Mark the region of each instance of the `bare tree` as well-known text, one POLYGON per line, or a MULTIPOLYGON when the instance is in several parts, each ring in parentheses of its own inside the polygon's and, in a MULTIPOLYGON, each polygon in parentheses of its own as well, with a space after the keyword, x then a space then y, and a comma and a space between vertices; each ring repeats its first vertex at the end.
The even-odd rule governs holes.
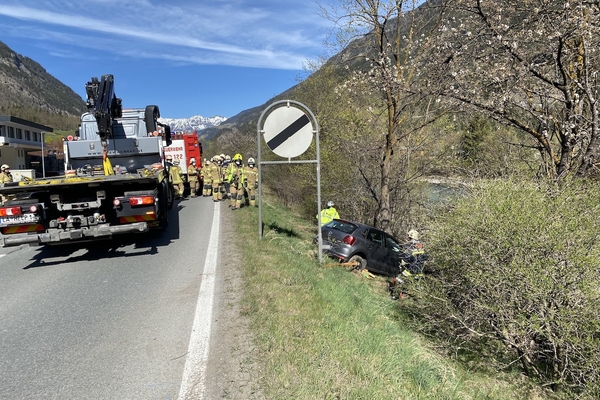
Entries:
POLYGON ((531 144, 539 151, 545 171, 551 177, 561 179, 570 174, 584 176, 598 171, 600 136, 600 111, 598 107, 600 55, 600 0, 513 0, 493 1, 471 0, 451 0, 445 23, 440 27, 438 57, 446 60, 439 72, 449 78, 445 87, 445 94, 483 112, 497 120, 526 132, 532 140, 531 144))
POLYGON ((352 104, 360 113, 370 112, 371 125, 378 131, 372 135, 371 150, 376 150, 377 180, 372 176, 368 165, 359 166, 360 176, 377 204, 374 224, 390 233, 395 216, 392 196, 398 185, 403 185, 418 174, 411 166, 412 149, 423 144, 423 140, 414 141, 415 135, 442 115, 439 103, 430 101, 431 90, 437 85, 428 85, 430 77, 425 70, 429 62, 428 51, 433 41, 431 33, 436 31, 443 9, 443 1, 437 1, 435 7, 427 4, 419 6, 420 0, 341 0, 339 9, 324 10, 325 17, 337 23, 340 29, 337 38, 344 46, 354 40, 344 53, 352 55, 346 58, 352 63, 352 76, 342 87, 348 94, 355 95, 356 101, 352 104), (369 107, 365 107, 363 102, 366 94, 371 100, 369 107))

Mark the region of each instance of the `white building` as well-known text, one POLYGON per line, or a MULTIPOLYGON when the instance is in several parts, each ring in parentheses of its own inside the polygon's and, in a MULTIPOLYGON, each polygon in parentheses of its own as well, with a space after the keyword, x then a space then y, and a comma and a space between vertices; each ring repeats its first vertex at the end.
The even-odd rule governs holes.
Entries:
POLYGON ((8 116, 0 115, 0 164, 8 164, 12 170, 26 170, 39 168, 40 162, 40 158, 43 148, 44 133, 49 132, 53 132, 53 128, 12 116, 8 116), (36 153, 32 156, 28 153, 36 153))

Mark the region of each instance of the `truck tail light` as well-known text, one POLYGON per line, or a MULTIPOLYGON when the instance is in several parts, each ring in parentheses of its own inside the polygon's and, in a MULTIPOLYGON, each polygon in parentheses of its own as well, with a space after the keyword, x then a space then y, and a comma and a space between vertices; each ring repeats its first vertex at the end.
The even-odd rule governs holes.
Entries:
POLYGON ((350 235, 348 235, 343 238, 342 243, 347 244, 351 246, 355 243, 356 239, 356 238, 350 235))
POLYGON ((150 205, 154 204, 155 201, 153 196, 141 196, 137 197, 131 197, 129 198, 129 202, 131 206, 139 206, 150 205))
POLYGON ((38 210, 38 206, 36 205, 32 205, 29 207, 29 211, 33 213, 36 213, 38 210))
POLYGON ((15 216, 23 215, 22 214, 22 212, 21 207, 2 207, 4 208, 0 208, 0 217, 15 216))

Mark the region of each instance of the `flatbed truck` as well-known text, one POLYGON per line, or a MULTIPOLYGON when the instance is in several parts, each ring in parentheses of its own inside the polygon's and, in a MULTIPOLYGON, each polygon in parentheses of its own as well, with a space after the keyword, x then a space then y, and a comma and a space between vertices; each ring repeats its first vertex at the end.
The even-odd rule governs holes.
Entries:
POLYGON ((55 177, 0 184, 0 246, 5 247, 22 245, 49 245, 106 239, 117 235, 147 232, 153 230, 165 230, 169 220, 169 210, 173 207, 174 192, 169 170, 169 164, 164 161, 164 148, 172 144, 170 127, 157 122, 160 115, 158 106, 147 106, 142 109, 123 109, 119 98, 114 93, 114 79, 112 75, 103 75, 101 79, 93 78, 86 86, 88 112, 82 115, 78 132, 64 140, 65 166, 65 175, 55 177))

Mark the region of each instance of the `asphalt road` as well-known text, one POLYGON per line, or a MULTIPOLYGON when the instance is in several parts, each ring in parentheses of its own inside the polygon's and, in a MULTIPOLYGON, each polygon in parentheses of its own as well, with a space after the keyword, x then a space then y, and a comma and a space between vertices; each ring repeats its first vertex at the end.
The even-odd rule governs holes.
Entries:
MULTIPOLYGON (((213 275, 205 275, 205 262, 212 257, 221 264, 221 236, 219 228, 210 246, 218 245, 219 249, 209 250, 209 242, 214 222, 224 224, 218 216, 229 212, 225 203, 213 203, 212 199, 200 197, 179 202, 171 212, 169 229, 160 235, 148 236, 133 235, 116 240, 50 248, 22 246, 15 248, 0 249, 0 399, 169 399, 201 397, 180 394, 184 387, 207 387, 202 396, 210 399, 222 389, 198 381, 207 379, 208 372, 191 376, 185 370, 198 371, 206 360, 201 356, 190 354, 193 342, 209 345, 193 335, 208 321, 214 321, 211 338, 222 329, 220 312, 225 309, 233 310, 225 298, 224 281, 236 276, 234 271, 218 267, 213 275), (199 314, 202 284, 214 279, 214 289, 208 293, 216 296, 213 316, 205 310, 199 314)), ((211 352, 220 359, 229 358, 227 350, 240 344, 220 344, 220 350, 211 352)), ((220 364, 217 359, 208 370, 219 370, 220 364)))

